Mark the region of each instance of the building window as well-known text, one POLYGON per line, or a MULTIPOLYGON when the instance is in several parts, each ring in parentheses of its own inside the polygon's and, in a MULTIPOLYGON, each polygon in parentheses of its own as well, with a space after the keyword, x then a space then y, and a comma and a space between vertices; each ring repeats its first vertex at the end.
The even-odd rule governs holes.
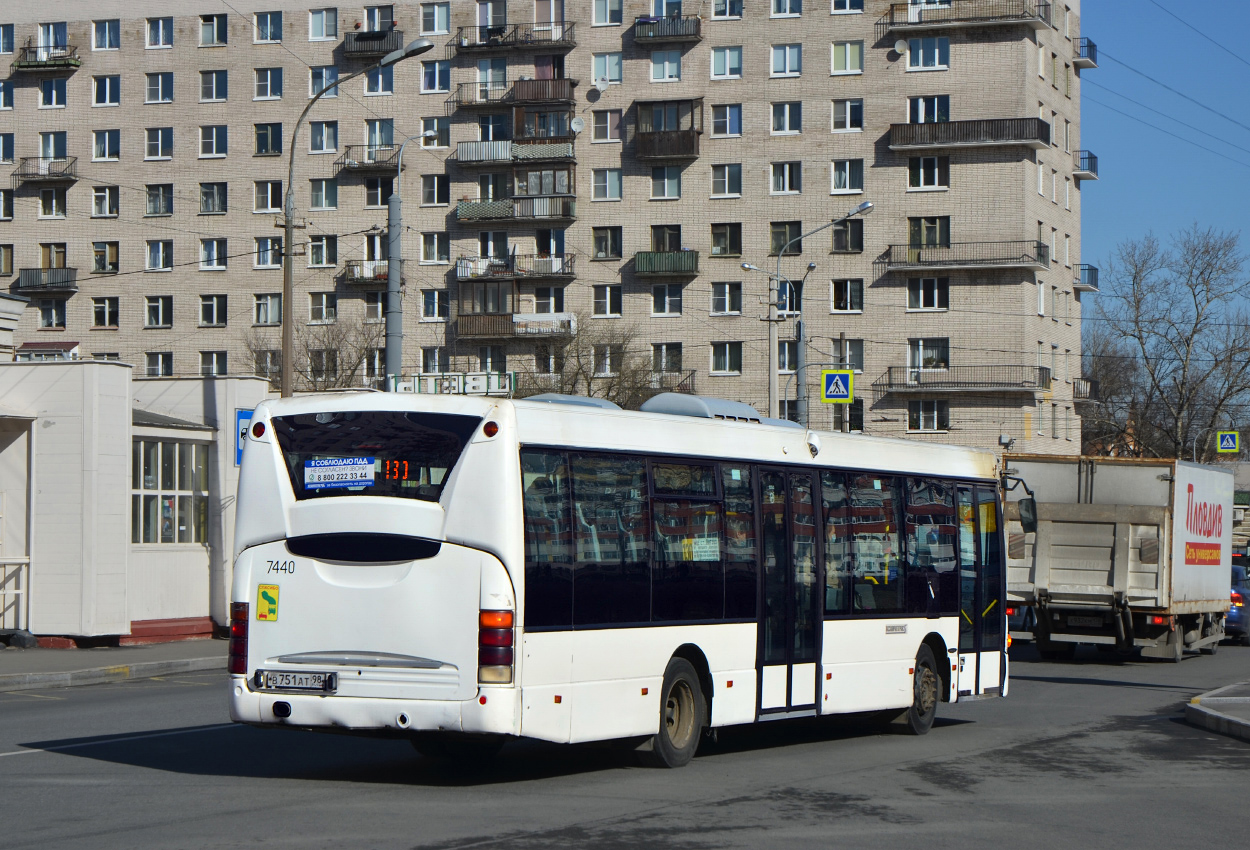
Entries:
POLYGON ((741 315, 741 282, 713 282, 712 288, 711 315, 741 315))
POLYGON ((611 226, 607 227, 593 227, 592 231, 595 259, 620 259, 622 255, 622 228, 618 226, 611 226))
POLYGON ((797 161, 772 163, 771 170, 771 194, 796 194, 801 193, 802 179, 802 163, 797 161))
POLYGON ((741 256, 741 250, 742 240, 741 235, 742 227, 741 223, 713 223, 711 227, 711 256, 734 257, 741 256))
POLYGON ((201 15, 200 42, 200 47, 223 46, 227 44, 228 37, 227 16, 222 14, 201 15))
POLYGON ((14 133, 0 133, 0 162, 6 163, 10 163, 14 162, 14 133))
POLYGON ((40 268, 45 269, 57 269, 66 267, 66 243, 40 243, 40 252, 41 256, 40 268))
POLYGON ((657 50, 651 52, 651 82, 674 82, 681 80, 681 50, 657 50))
POLYGON ((227 351, 200 351, 200 376, 224 376, 228 374, 227 367, 227 351))
POLYGON ((162 128, 146 128, 145 160, 164 160, 172 158, 173 138, 173 128, 169 127, 162 128))
POLYGON ((802 253, 802 243, 799 238, 802 231, 800 221, 770 222, 770 256, 777 256, 785 248, 786 255, 796 255, 802 253))
POLYGON ((228 74, 226 70, 209 70, 200 72, 200 102, 225 102, 228 98, 228 74))
POLYGON ((40 189, 40 196, 39 218, 44 219, 52 218, 63 219, 66 214, 66 198, 67 190, 62 187, 40 189))
POLYGON ((864 0, 833 0, 832 5, 832 13, 836 14, 843 13, 862 13, 864 10, 864 0))
POLYGON ((594 169, 592 173, 593 199, 597 201, 610 200, 620 200, 622 191, 622 172, 620 168, 609 168, 605 169, 594 169))
POLYGON ((863 41, 846 41, 832 43, 831 75, 863 74, 863 41))
POLYGON ((949 430, 949 402, 940 400, 914 400, 908 402, 908 431, 923 432, 943 432, 949 430))
MULTIPOLYGON (((332 8, 310 10, 309 29, 309 41, 327 41, 336 39, 338 31, 338 20, 337 9, 332 8)), ((442 32, 446 32, 445 28, 442 32)))
POLYGON ((168 216, 173 214, 173 184, 147 184, 146 189, 146 216, 168 216))
POLYGON ((778 342, 778 372, 782 374, 794 374, 797 368, 798 346, 797 341, 793 340, 782 340, 778 342))
POLYGON ((833 228, 833 238, 832 253, 861 253, 864 249, 864 220, 859 218, 853 218, 835 224, 833 228))
POLYGON ((950 218, 945 215, 935 217, 909 217, 909 247, 935 247, 950 248, 950 218))
POLYGON ((792 134, 797 134, 801 132, 802 114, 801 102, 795 101, 793 102, 777 102, 772 104, 772 127, 771 131, 773 135, 792 134))
POLYGON ((725 104, 712 106, 713 120, 712 136, 717 137, 736 137, 741 136, 741 104, 725 104))
POLYGON ((909 189, 917 190, 949 188, 949 157, 943 156, 930 156, 926 157, 909 157, 909 189))
POLYGON ((227 184, 223 182, 200 183, 200 214, 223 214, 227 212, 227 184))
POLYGON ((146 48, 151 49, 173 48, 173 17, 163 17, 161 18, 147 18, 147 35, 146 48))
POLYGON ((324 98, 334 98, 338 96, 337 82, 339 77, 337 68, 333 66, 320 66, 310 68, 310 81, 309 98, 314 97, 324 90, 324 98))
POLYGON ((424 374, 440 374, 448 372, 450 368, 448 352, 441 346, 422 347, 421 352, 420 371, 424 374))
POLYGON ((908 278, 908 310, 921 310, 932 311, 949 309, 949 278, 908 278))
POLYGON ((593 315, 597 317, 620 317, 622 313, 622 287, 618 284, 607 284, 605 285, 595 285, 593 291, 593 315))
POLYGON ((254 353, 254 374, 269 379, 273 388, 277 389, 277 383, 280 378, 281 370, 281 352, 277 350, 259 350, 254 353))
POLYGON ((449 147, 450 141, 450 117, 429 117, 421 119, 423 136, 421 143, 422 147, 432 148, 449 147), (426 137, 425 133, 431 133, 426 137))
POLYGON ((651 251, 656 252, 678 252, 682 250, 681 225, 651 225, 651 251))
POLYGON ((832 104, 832 132, 854 132, 863 131, 863 99, 847 99, 845 100, 834 100, 832 104))
POLYGON ((256 141, 255 150, 256 155, 282 155, 282 123, 264 123, 255 125, 255 137, 256 141))
POLYGON ((792 281, 783 280, 779 282, 777 298, 779 312, 783 315, 798 315, 801 311, 801 298, 799 289, 792 281))
POLYGON ((384 317, 384 299, 385 293, 380 291, 371 291, 365 293, 365 323, 377 323, 382 321, 384 317))
POLYGON ((337 178, 318 178, 310 181, 310 208, 320 210, 337 209, 338 187, 337 178))
POLYGON ((448 233, 443 232, 426 232, 421 234, 422 244, 422 263, 448 263, 450 254, 448 233))
POLYGON ((337 295, 332 292, 315 292, 310 294, 310 303, 309 322, 313 324, 327 324, 334 323, 337 318, 337 295))
POLYGON ((116 274, 119 270, 119 243, 115 241, 98 241, 93 243, 93 273, 116 274))
POLYGON ((674 283, 668 284, 657 284, 652 287, 652 316, 679 316, 682 312, 682 285, 674 283))
POLYGON ((255 268, 280 268, 282 263, 282 239, 278 237, 257 237, 255 241, 256 245, 255 268))
MULTIPOLYGON (((93 50, 100 51, 110 51, 120 49, 120 22, 117 18, 107 20, 98 20, 93 22, 93 50)), ((12 52, 12 46, 11 25, 6 25, 10 30, 8 50, 4 50, 0 44, 0 52, 12 52)), ((0 36, 0 42, 4 37, 0 36)))
POLYGON ((338 121, 315 121, 310 123, 310 153, 316 154, 338 152, 338 121))
POLYGON ((0 220, 12 220, 14 216, 14 190, 10 189, 0 189, 0 220))
POLYGON ((908 70, 946 70, 949 66, 949 38, 945 37, 910 38, 908 53, 908 70))
POLYGON ((164 271, 173 269, 173 240, 147 240, 146 262, 146 270, 150 271, 159 270, 164 271))
MULTIPOLYGON (((507 371, 506 352, 504 346, 496 345, 480 346, 478 350, 478 370, 484 372, 494 372, 501 373, 507 371)), ((596 357, 596 366, 598 358, 596 357)))
MULTIPOLYGON (((422 310, 421 317, 423 321, 446 321, 449 315, 449 294, 447 290, 440 290, 428 289, 422 291, 422 310)), ((561 305, 562 311, 562 299, 563 291, 560 289, 561 305)), ((546 311, 550 313, 559 311, 546 311)))
POLYGON ((14 271, 13 260, 13 244, 0 245, 0 275, 8 276, 12 275, 14 271))
POLYGON ((742 370, 742 342, 717 342, 711 344, 711 374, 718 375, 740 375, 742 370))
POLYGON ((620 128, 622 114, 621 110, 602 110, 593 112, 593 142, 621 142, 621 133, 620 128))
POLYGON ((173 352, 145 352, 146 377, 169 377, 173 375, 173 352))
POLYGON ((200 126, 200 158, 213 158, 226 156, 228 151, 228 131, 226 125, 200 126))
POLYGON ((13 81, 9 80, 0 81, 0 110, 9 110, 13 109, 13 81))
MULTIPOLYGON (((106 75, 93 77, 93 106, 98 107, 120 106, 120 75, 106 75)), ((64 91, 62 91, 62 106, 64 99, 64 91)))
POLYGON ((836 279, 831 282, 831 313, 863 313, 863 279, 836 279))
POLYGON ((593 365, 595 377, 610 377, 619 375, 622 368, 624 353, 624 345, 617 344, 593 345, 593 365))
POLYGON ((622 23, 622 0, 593 0, 593 25, 617 25, 622 23))
POLYGON ((93 328, 109 328, 116 329, 119 325, 119 297, 97 297, 92 299, 93 307, 93 328))
POLYGON ((62 78, 40 80, 40 108, 64 108, 66 104, 66 86, 67 80, 62 78))
POLYGON ((331 267, 337 265, 337 236, 331 235, 314 235, 310 239, 308 247, 309 267, 331 267))
POLYGON ((445 2, 421 4, 421 34, 424 35, 449 33, 449 3, 445 2))
POLYGON ((659 343, 652 345, 652 372, 659 374, 682 373, 682 343, 659 343))
POLYGON ((935 95, 909 98, 909 123, 915 124, 926 123, 942 123, 950 121, 949 95, 935 95))
POLYGON ((274 12, 258 12, 255 16, 255 29, 254 42, 259 43, 277 43, 282 41, 282 12, 276 11, 274 12))
POLYGON ((711 197, 725 198, 740 197, 742 189, 741 170, 741 164, 735 164, 712 165, 711 197))
POLYGON ((173 102, 173 74, 169 72, 146 74, 146 87, 145 102, 150 104, 155 103, 168 103, 173 102))
POLYGON ((93 161, 118 161, 120 157, 120 130, 115 128, 110 130, 97 130, 93 132, 93 161))
POLYGON ((283 68, 256 68, 255 73, 254 100, 273 100, 280 99, 283 94, 283 68))
POLYGON ((366 193, 365 207, 385 207, 393 191, 394 179, 390 177, 377 177, 375 178, 367 178, 365 183, 366 193))
POLYGON ((772 0, 771 5, 771 17, 792 17, 801 15, 802 9, 802 0, 772 0))
POLYGON ((119 214, 119 186, 97 186, 93 188, 92 205, 92 218, 116 218, 119 214))
POLYGON ((862 159, 848 159, 846 160, 833 160, 832 165, 832 181, 831 194, 853 194, 862 192, 864 171, 862 159))
POLYGON ((263 294, 254 296, 254 325, 271 326, 280 325, 282 321, 282 296, 278 294, 263 294))
POLYGON ((743 5, 743 0, 713 0, 712 19, 739 19, 742 17, 743 5))
POLYGON ((677 166, 660 166, 652 168, 652 179, 651 198, 669 200, 681 198, 681 169, 677 166))
POLYGON ((914 338, 909 340, 909 368, 913 370, 946 370, 949 366, 949 340, 945 338, 914 338))
POLYGON ((443 206, 449 204, 449 180, 447 175, 443 174, 422 175, 422 204, 426 206, 443 206))
POLYGON ((535 287, 535 312, 541 314, 564 313, 564 287, 535 287))
MULTIPOLYGON (((132 508, 132 544, 187 544, 208 542, 208 465, 209 445, 186 442, 143 440, 133 440, 132 508)), ((172 353, 154 352, 148 354, 148 376, 172 375, 172 353)))
POLYGON ((205 327, 224 327, 227 323, 227 295, 201 295, 200 326, 205 327))
POLYGON ((200 264, 200 270, 225 270, 227 266, 227 240, 223 238, 212 238, 210 239, 201 239, 200 264))
POLYGON ((37 302, 40 315, 39 324, 40 329, 64 329, 66 325, 66 311, 64 299, 42 299, 37 302))
MULTIPOLYGON (((740 79, 742 75, 742 49, 739 45, 732 47, 720 47, 712 49, 711 79, 740 79)), ((774 47, 774 51, 778 48, 774 47)))
MULTIPOLYGON (((422 76, 421 93, 449 92, 450 88, 450 62, 446 60, 422 61, 422 76)), ((390 67, 381 70, 386 78, 384 88, 380 91, 374 91, 369 93, 391 93, 393 89, 393 83, 389 78, 390 67)))
POLYGON ((167 328, 172 326, 173 319, 172 296, 147 296, 145 300, 145 328, 167 328))
POLYGON ((606 82, 610 84, 620 84, 622 80, 622 52, 617 52, 592 54, 592 72, 594 82, 606 82))

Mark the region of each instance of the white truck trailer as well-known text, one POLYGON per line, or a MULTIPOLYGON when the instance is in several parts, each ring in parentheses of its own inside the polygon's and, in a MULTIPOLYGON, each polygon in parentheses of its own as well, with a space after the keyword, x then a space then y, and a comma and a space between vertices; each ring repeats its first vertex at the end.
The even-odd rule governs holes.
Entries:
POLYGON ((1213 655, 1224 636, 1224 620, 1230 600, 1233 510, 1233 476, 1230 470, 1180 461, 1008 454, 1004 458, 1005 476, 1021 479, 1036 499, 1037 532, 1025 533, 1020 522, 1019 501, 1028 496, 1022 486, 1007 494, 1008 607, 1031 612, 1032 630, 1012 636, 1034 638, 1044 658, 1070 657, 1081 643, 1177 661, 1190 649, 1213 655))

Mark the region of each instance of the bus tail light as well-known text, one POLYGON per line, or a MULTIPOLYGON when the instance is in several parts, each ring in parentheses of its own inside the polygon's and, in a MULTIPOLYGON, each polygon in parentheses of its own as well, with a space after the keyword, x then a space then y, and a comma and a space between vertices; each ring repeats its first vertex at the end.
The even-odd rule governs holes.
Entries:
POLYGON ((479 658, 478 679, 479 683, 499 684, 509 684, 513 682, 514 642, 513 626, 514 622, 513 612, 509 610, 481 610, 479 616, 479 658))
POLYGON ((249 616, 249 603, 231 603, 230 614, 230 635, 228 653, 228 673, 233 674, 247 674, 247 666, 249 616))
POLYGON ((1231 607, 1244 607, 1244 596, 1240 593, 1232 590, 1230 600, 1231 607))

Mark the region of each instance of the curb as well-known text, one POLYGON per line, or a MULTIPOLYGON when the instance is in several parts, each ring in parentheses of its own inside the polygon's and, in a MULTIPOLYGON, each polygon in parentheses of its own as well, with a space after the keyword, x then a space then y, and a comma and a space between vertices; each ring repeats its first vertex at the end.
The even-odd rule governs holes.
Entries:
POLYGON ((207 658, 146 662, 62 672, 40 673, 0 674, 0 692, 56 687, 69 687, 116 682, 172 674, 226 669, 226 656, 207 658))
POLYGON ((1250 702, 1250 697, 1225 697, 1217 696, 1222 692, 1247 683, 1236 683, 1206 693, 1194 698, 1186 705, 1184 716, 1188 724, 1246 741, 1250 741, 1250 721, 1224 714, 1218 710, 1218 706, 1230 704, 1244 705, 1250 702))

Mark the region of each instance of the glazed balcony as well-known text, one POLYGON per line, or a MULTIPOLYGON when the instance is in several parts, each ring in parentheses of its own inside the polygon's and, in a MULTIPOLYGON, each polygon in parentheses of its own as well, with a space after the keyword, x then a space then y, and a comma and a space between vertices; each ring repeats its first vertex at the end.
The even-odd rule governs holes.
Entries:
POLYGON ((1051 128, 1049 122, 1036 118, 988 119, 916 124, 892 124, 890 130, 889 148, 896 151, 929 150, 956 148, 1019 145, 1038 150, 1048 148, 1051 142, 1051 128))
POLYGON ((1015 392, 1032 393, 1049 391, 1051 387, 1051 373, 1048 367, 1000 365, 948 366, 944 368, 918 368, 907 366, 888 367, 887 371, 873 383, 873 389, 880 393, 942 393, 983 392, 1011 393, 1015 392))
POLYGON ((458 280, 475 280, 487 278, 570 278, 574 276, 576 255, 567 253, 554 255, 511 255, 496 258, 482 257, 461 257, 457 259, 455 273, 458 280))
POLYGON ((702 40, 701 28, 702 18, 697 15, 685 15, 681 16, 640 16, 636 18, 633 29, 634 41, 640 45, 695 43, 702 40))
POLYGON ((508 220, 529 221, 538 221, 558 219, 571 220, 576 218, 576 199, 571 196, 550 196, 546 197, 519 197, 497 200, 462 201, 457 204, 456 219, 463 222, 508 220))
POLYGON ((19 295, 68 296, 78 292, 77 275, 78 270, 74 268, 25 268, 19 270, 18 280, 12 286, 12 292, 19 295))
POLYGON ((338 169, 354 171, 377 171, 398 173, 399 163, 399 145, 348 145, 334 164, 338 169))
POLYGON ((889 271, 919 271, 949 269, 1013 268, 1041 271, 1049 269, 1050 259, 1049 246, 1043 242, 1032 240, 956 243, 934 246, 890 245, 878 260, 889 271))
POLYGON ((635 275, 642 277, 693 276, 699 274, 699 251, 694 250, 686 251, 654 251, 638 252, 634 255, 635 263, 635 275))
POLYGON ((884 16, 876 22, 877 39, 886 39, 892 33, 958 28, 1025 25, 1035 30, 1045 29, 1051 25, 1051 3, 1046 0, 946 0, 937 2, 920 3, 892 2, 884 16))
POLYGON ((344 55, 348 58, 369 58, 380 57, 405 46, 403 38, 403 31, 393 28, 388 30, 368 32, 348 32, 345 37, 344 44, 344 55))
MULTIPOLYGON (((348 285, 357 286, 385 287, 389 275, 390 260, 367 260, 353 259, 345 262, 343 270, 343 282, 348 285)), ((399 265, 402 280, 402 260, 396 261, 399 265)))
POLYGON ((699 155, 699 142, 700 132, 694 129, 684 130, 649 132, 637 132, 635 136, 635 157, 640 160, 667 160, 696 159, 699 155))
POLYGON ((1089 264, 1080 264, 1076 266, 1076 274, 1073 285, 1074 290, 1080 292, 1099 293, 1099 268, 1089 264))
POLYGON ((459 54, 468 54, 498 51, 532 49, 570 49, 576 46, 575 35, 575 24, 570 22, 544 23, 459 27, 455 37, 447 46, 459 54))
POLYGON ((77 69, 81 64, 77 45, 53 46, 35 46, 31 40, 27 40, 26 45, 19 49, 17 56, 11 65, 12 72, 27 71, 33 72, 46 71, 54 72, 77 69))
POLYGON ((1082 37, 1076 41, 1074 48, 1073 65, 1078 68, 1085 69, 1094 69, 1098 67, 1097 60, 1097 44, 1090 39, 1082 37))
POLYGON ((17 169, 11 174, 15 184, 28 181, 70 181, 79 179, 76 170, 77 157, 52 158, 34 157, 21 157, 17 169))
POLYGON ((1085 180, 1098 180, 1098 157, 1089 150, 1079 150, 1074 152, 1074 177, 1085 180))

